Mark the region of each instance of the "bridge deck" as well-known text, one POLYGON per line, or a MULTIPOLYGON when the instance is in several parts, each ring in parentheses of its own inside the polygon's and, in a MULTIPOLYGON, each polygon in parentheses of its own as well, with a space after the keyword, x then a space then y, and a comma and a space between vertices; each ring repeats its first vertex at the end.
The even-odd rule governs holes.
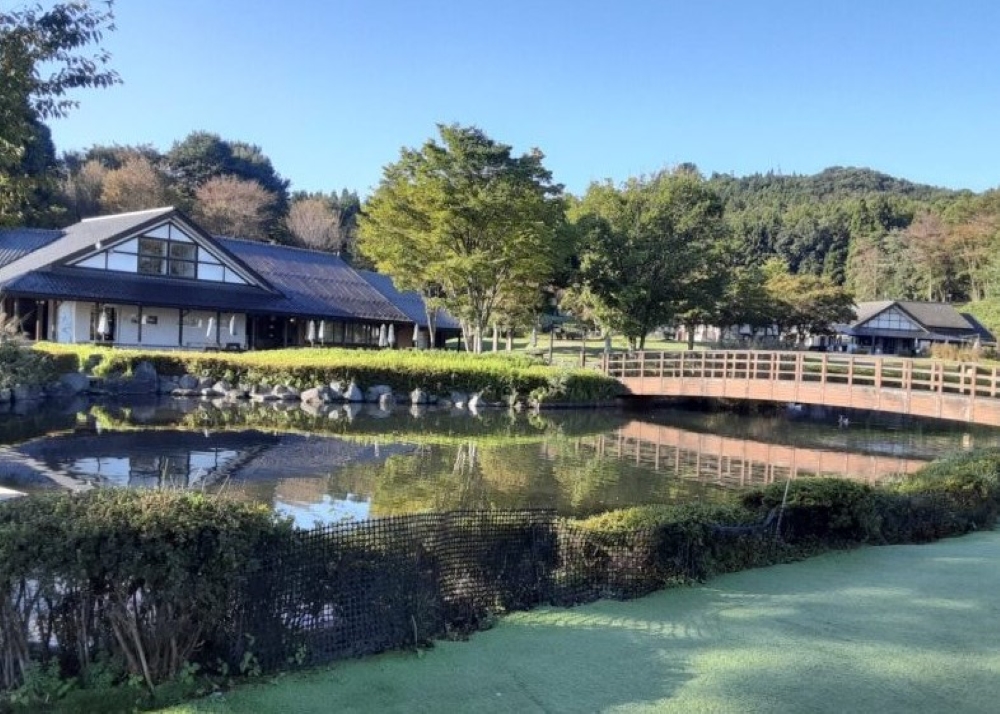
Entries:
POLYGON ((889 357, 799 352, 723 351, 719 352, 645 352, 632 355, 612 354, 604 362, 605 373, 618 379, 633 395, 719 398, 815 404, 855 409, 874 410, 1000 426, 1000 380, 997 366, 889 357))

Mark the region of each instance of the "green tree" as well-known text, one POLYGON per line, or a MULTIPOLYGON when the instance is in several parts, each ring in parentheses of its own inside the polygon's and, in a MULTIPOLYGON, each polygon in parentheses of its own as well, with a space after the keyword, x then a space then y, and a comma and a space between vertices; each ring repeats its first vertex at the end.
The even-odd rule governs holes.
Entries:
MULTIPOLYGON (((173 145, 164 158, 168 171, 176 177, 179 189, 186 199, 194 203, 197 192, 210 180, 225 177, 238 179, 244 184, 254 182, 271 196, 260 216, 254 219, 255 225, 259 222, 265 234, 271 237, 286 238, 288 234, 284 219, 287 215, 289 206, 289 181, 278 174, 271 161, 262 151, 260 147, 245 142, 224 140, 217 134, 201 131, 195 131, 173 145)), ((238 211, 240 206, 232 206, 232 211, 238 211)))
POLYGON ((793 331, 796 343, 808 335, 830 334, 833 324, 850 322, 854 316, 854 299, 850 293, 827 278, 808 274, 793 275, 781 259, 773 259, 764 266, 765 288, 771 313, 771 322, 777 330, 779 337, 793 331))
POLYGON ((56 3, 45 11, 40 6, 14 11, 0 11, 0 224, 10 224, 22 221, 33 212, 32 196, 51 193, 50 160, 38 162, 39 152, 52 145, 43 120, 67 115, 78 103, 66 96, 70 90, 93 87, 108 87, 120 81, 118 75, 107 67, 110 55, 99 47, 94 54, 85 54, 84 47, 100 44, 104 32, 114 29, 111 2, 106 2, 106 9, 95 9, 87 1, 56 3))
POLYGON ((578 225, 584 238, 581 273, 591 293, 603 303, 611 316, 612 326, 626 336, 634 347, 642 348, 647 334, 657 326, 672 323, 688 314, 699 312, 705 317, 715 309, 724 288, 719 276, 729 262, 725 255, 728 245, 721 200, 696 173, 686 170, 660 173, 649 178, 633 178, 620 188, 609 183, 593 184, 588 190, 579 209, 578 225))
POLYGON ((380 184, 365 206, 360 222, 359 248, 384 273, 390 275, 401 288, 421 291, 431 313, 438 306, 446 307, 462 321, 467 345, 472 351, 481 352, 483 332, 502 304, 506 313, 515 315, 517 304, 549 280, 560 258, 558 227, 563 218, 562 187, 553 183, 539 150, 515 157, 509 145, 497 143, 478 128, 439 124, 440 142, 430 139, 419 150, 404 148, 398 161, 385 167, 380 184))

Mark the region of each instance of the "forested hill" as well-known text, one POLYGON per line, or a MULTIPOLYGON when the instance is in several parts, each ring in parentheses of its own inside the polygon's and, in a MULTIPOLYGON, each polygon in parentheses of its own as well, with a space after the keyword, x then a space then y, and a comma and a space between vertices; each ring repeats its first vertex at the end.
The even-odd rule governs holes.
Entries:
POLYGON ((738 177, 725 174, 713 174, 709 180, 713 188, 734 208, 763 203, 777 203, 792 204, 819 201, 833 201, 876 194, 895 195, 922 201, 951 198, 959 192, 909 181, 867 168, 847 167, 831 167, 813 175, 784 175, 771 172, 738 177))

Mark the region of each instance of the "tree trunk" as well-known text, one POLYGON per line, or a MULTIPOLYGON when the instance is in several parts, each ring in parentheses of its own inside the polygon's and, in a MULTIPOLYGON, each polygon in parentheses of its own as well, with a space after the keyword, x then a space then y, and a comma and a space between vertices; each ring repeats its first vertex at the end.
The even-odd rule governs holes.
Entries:
POLYGON ((494 322, 492 330, 492 353, 499 353, 499 329, 497 323, 494 322))
POLYGON ((513 329, 509 327, 506 331, 506 351, 510 354, 513 350, 513 329))

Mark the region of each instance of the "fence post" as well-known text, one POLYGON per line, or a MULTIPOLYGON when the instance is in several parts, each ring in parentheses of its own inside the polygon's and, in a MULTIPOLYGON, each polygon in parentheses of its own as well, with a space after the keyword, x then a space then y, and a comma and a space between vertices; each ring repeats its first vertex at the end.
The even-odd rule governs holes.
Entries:
POLYGON ((883 358, 876 358, 874 377, 874 387, 877 389, 881 389, 882 384, 882 376, 883 358))

